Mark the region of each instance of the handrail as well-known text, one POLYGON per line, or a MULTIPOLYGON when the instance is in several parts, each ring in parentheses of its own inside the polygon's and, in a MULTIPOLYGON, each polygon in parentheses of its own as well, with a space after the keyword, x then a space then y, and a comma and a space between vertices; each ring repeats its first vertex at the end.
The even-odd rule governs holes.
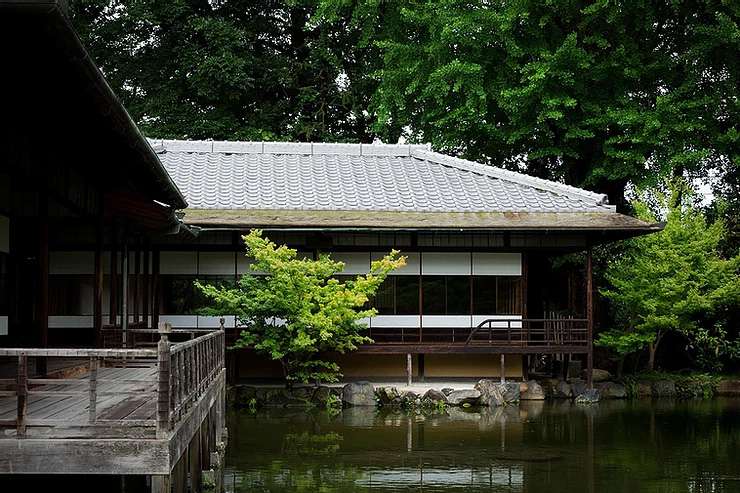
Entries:
POLYGON ((579 339, 574 340, 573 335, 579 332, 585 332, 585 330, 577 330, 573 326, 579 323, 588 323, 588 318, 538 318, 534 319, 512 318, 490 318, 480 322, 470 333, 466 339, 465 346, 470 345, 476 335, 483 329, 487 329, 488 333, 488 344, 493 343, 493 330, 506 330, 506 338, 508 343, 512 343, 512 322, 520 326, 515 329, 519 329, 519 338, 514 337, 514 341, 523 344, 528 344, 532 342, 530 338, 532 333, 540 333, 543 337, 543 341, 538 341, 549 345, 553 343, 559 344, 563 344, 563 335, 545 324, 559 324, 562 332, 562 325, 570 325, 566 338, 571 342, 586 342, 579 339), (537 331, 531 329, 531 323, 542 323, 544 328, 537 331), (494 327, 493 324, 503 324, 505 323, 507 327, 494 327), (551 340, 550 332, 552 332, 553 340, 551 340))
POLYGON ((157 357, 157 350, 147 349, 133 349, 115 348, 111 349, 93 348, 0 348, 0 357, 12 357, 22 355, 36 357, 68 357, 72 358, 81 357, 113 358, 117 357, 136 358, 157 357))
POLYGON ((0 379, 0 397, 17 397, 16 419, 0 421, 0 427, 15 427, 17 438, 26 438, 29 427, 52 427, 56 426, 95 427, 118 433, 130 427, 142 428, 159 437, 167 435, 222 375, 225 364, 225 332, 220 329, 210 330, 195 338, 181 342, 172 342, 167 339, 172 330, 168 327, 158 332, 160 338, 156 349, 117 348, 113 349, 83 348, 0 348, 0 357, 11 357, 17 360, 17 373, 14 379, 0 379), (84 419, 65 420, 28 417, 28 395, 66 397, 86 396, 84 402, 86 410, 84 419), (106 409, 101 413, 99 404, 114 395, 137 396, 156 396, 156 419, 111 419, 114 415, 106 415, 106 409), (87 375, 56 379, 46 377, 32 378, 28 370, 29 357, 54 357, 86 360, 87 375), (118 374, 119 378, 105 375, 106 360, 123 362, 123 366, 135 358, 157 361, 156 373, 145 370, 145 375, 118 374), (115 387, 100 386, 102 384, 115 384, 115 387), (58 390, 48 385, 62 386, 58 390))

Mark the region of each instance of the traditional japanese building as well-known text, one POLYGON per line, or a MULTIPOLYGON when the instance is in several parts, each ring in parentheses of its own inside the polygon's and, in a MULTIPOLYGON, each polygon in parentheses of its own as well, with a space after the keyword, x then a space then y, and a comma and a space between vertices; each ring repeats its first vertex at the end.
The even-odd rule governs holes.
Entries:
MULTIPOLYGON (((287 244, 308 257, 326 253, 345 263, 344 276, 366 273, 372 261, 395 247, 408 257, 408 265, 390 276, 372 301, 379 314, 364 322, 374 343, 360 348, 357 353, 339 357, 346 377, 405 378, 410 361, 414 378, 507 376, 521 379, 535 362, 526 355, 567 354, 589 366, 592 354, 593 302, 591 275, 591 249, 594 245, 655 231, 660 228, 616 212, 604 195, 433 152, 425 145, 407 145, 187 141, 149 140, 189 205, 182 219, 198 236, 179 235, 159 244, 161 293, 158 317, 182 328, 214 327, 218 320, 196 314, 200 301, 192 282, 196 279, 230 282, 249 270, 249 259, 245 256, 240 236, 252 228, 261 228, 274 242, 287 244), (583 252, 580 269, 557 272, 551 264, 563 254, 583 252)), ((242 353, 234 370, 234 378, 264 378, 280 376, 279 367, 252 355, 242 353)), ((228 327, 235 327, 234 317, 226 317, 228 327)))

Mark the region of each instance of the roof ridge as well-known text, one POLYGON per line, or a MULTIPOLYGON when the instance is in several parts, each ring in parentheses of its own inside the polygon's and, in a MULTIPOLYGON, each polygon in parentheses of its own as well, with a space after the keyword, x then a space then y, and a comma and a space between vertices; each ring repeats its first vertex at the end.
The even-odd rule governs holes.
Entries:
POLYGON ((276 154, 331 155, 342 154, 346 155, 403 156, 410 156, 412 151, 430 149, 430 144, 420 144, 348 143, 300 142, 261 141, 227 141, 203 140, 154 139, 149 138, 150 144, 160 152, 224 153, 235 154, 276 154))
POLYGON ((568 185, 512 171, 497 167, 455 157, 428 150, 413 150, 410 155, 415 158, 428 160, 442 165, 473 172, 487 176, 529 186, 553 193, 575 196, 582 200, 594 201, 596 206, 603 206, 616 211, 615 207, 608 204, 608 196, 568 185))

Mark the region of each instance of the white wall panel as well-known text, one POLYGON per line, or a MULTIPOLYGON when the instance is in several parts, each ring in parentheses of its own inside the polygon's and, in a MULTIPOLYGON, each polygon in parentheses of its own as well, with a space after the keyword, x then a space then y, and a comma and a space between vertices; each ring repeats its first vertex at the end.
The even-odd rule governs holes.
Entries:
POLYGON ((394 327, 402 328, 416 328, 420 326, 420 315, 379 315, 371 319, 371 327, 384 328, 396 328, 394 327))
MULTIPOLYGON (((520 320, 522 319, 521 315, 472 315, 472 326, 476 327, 484 321, 491 319, 498 320, 502 320, 502 322, 491 322, 491 326, 495 328, 506 328, 509 323, 503 320, 520 320)), ((511 328, 521 328, 521 322, 511 322, 511 328)), ((488 326, 486 323, 486 327, 488 326)))
POLYGON ((10 249, 10 219, 4 215, 0 215, 0 252, 9 253, 10 249))
POLYGON ((236 257, 234 252, 200 252, 198 262, 198 274, 209 275, 231 275, 233 276, 236 270, 236 257))
POLYGON ((94 274, 94 253, 83 251, 53 251, 49 253, 49 273, 53 275, 60 274, 74 275, 75 274, 94 274))
POLYGON ((8 316, 0 316, 0 336, 7 335, 8 335, 8 316))
POLYGON ((231 315, 227 315, 222 317, 216 316, 198 316, 197 324, 198 328, 220 328, 220 318, 224 318, 224 326, 227 328, 231 328, 235 327, 235 316, 231 315))
POLYGON ((253 263, 253 259, 250 257, 248 257, 241 252, 238 252, 236 258, 237 275, 241 275, 247 273, 256 273, 249 269, 252 263, 253 263))
POLYGON ((433 327, 442 328, 448 327, 453 328, 467 328, 471 327, 471 315, 424 315, 422 318, 422 327, 435 328, 433 327))
POLYGON ((461 253, 456 252, 452 253, 424 252, 421 257, 422 259, 422 267, 421 269, 422 275, 470 275, 471 271, 471 260, 470 253, 465 252, 461 253))
POLYGON ((336 261, 340 261, 345 263, 344 269, 340 274, 349 275, 354 275, 367 274, 370 268, 371 256, 370 252, 353 252, 349 253, 345 252, 339 253, 332 253, 331 258, 336 261))
MULTIPOLYGON (((169 275, 189 275, 187 274, 193 275, 197 274, 197 252, 164 251, 160 253, 160 274, 169 275)), ((130 266, 128 271, 131 271, 130 266)))
MULTIPOLYGON (((391 273, 391 275, 420 275, 420 258, 419 253, 411 252, 407 253, 401 252, 402 256, 407 257, 405 266, 391 273)), ((375 252, 371 255, 373 261, 380 259, 388 253, 375 252)))
POLYGON ((520 253, 501 253, 473 252, 473 275, 501 275, 520 276, 522 273, 522 258, 520 253))
POLYGON ((48 316, 48 324, 49 328, 89 328, 93 327, 93 316, 48 316))
POLYGON ((198 316, 194 315, 160 315, 159 319, 160 323, 165 322, 169 322, 173 328, 197 328, 198 316))

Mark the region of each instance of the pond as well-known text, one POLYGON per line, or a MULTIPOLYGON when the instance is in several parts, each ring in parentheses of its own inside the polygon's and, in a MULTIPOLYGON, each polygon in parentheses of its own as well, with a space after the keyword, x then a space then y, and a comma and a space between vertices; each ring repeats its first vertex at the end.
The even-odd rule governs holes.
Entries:
POLYGON ((592 406, 578 406, 568 402, 530 402, 510 407, 473 411, 449 409, 425 416, 365 408, 349 408, 335 414, 300 410, 234 411, 228 417, 230 441, 227 452, 226 488, 228 492, 454 492, 607 492, 704 493, 740 492, 740 399, 717 399, 705 401, 608 401, 592 406))

